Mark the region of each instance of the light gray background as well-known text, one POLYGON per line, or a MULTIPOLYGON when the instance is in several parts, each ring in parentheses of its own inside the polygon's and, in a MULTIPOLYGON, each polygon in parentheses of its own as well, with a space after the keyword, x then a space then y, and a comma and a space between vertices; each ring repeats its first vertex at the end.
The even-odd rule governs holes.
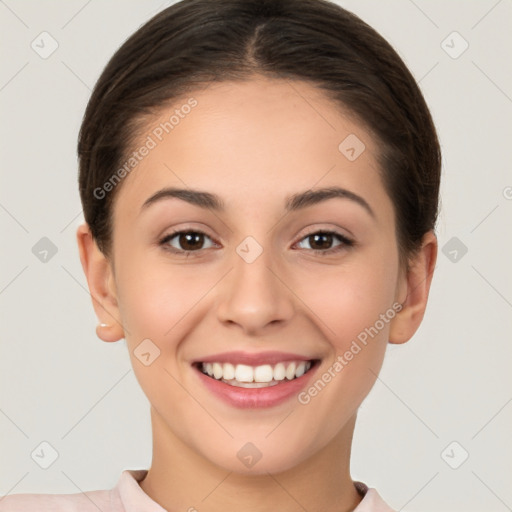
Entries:
MULTIPOLYGON (((512 511, 511 382, 512 278, 511 265, 512 175, 510 165, 512 94, 512 78, 510 70, 512 5, 510 0, 451 1, 433 0, 349 0, 338 2, 363 18, 393 44, 419 81, 439 131, 444 157, 441 216, 437 228, 441 249, 454 237, 467 247, 467 254, 440 252, 426 317, 417 335, 406 345, 390 347, 379 379, 360 411, 353 447, 352 476, 376 488, 394 509, 414 511, 512 511), (457 59, 445 51, 458 52, 463 42, 449 35, 456 30, 470 45, 457 59), (470 457, 457 469, 451 468, 461 461, 466 450, 470 457), (444 451, 454 440, 459 444, 444 451)), ((95 337, 96 320, 76 248, 75 231, 82 219, 77 187, 76 140, 81 119, 92 88, 107 61, 122 42, 146 20, 173 2, 123 0, 24 1, 0 0, 2 65, 0 73, 1 147, 0 223, 2 236, 0 288, 1 327, 0 380, 0 494, 28 492, 69 493, 114 487, 123 468, 148 468, 151 460, 151 437, 148 402, 133 375, 124 341, 106 344, 95 337), (51 56, 43 60, 30 46, 42 31, 48 31, 60 46, 51 56), (58 451, 58 460, 44 470, 30 457, 44 440, 58 451), (44 264, 31 251, 42 237, 48 237, 59 251, 44 264)))

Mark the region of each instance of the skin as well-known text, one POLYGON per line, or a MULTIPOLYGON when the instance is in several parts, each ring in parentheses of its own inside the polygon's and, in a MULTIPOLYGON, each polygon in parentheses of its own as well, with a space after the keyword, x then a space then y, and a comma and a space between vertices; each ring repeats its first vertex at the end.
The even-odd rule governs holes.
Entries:
MULTIPOLYGON (((140 487, 167 510, 235 511, 351 511, 361 502, 350 475, 350 450, 358 408, 374 384, 382 364, 387 343, 402 343, 411 338, 423 318, 437 253, 436 236, 427 232, 420 250, 410 261, 408 271, 400 266, 393 203, 385 191, 377 163, 378 144, 363 127, 338 109, 317 89, 306 83, 256 77, 246 82, 214 84, 192 95, 199 104, 143 159, 118 189, 113 214, 113 245, 111 260, 102 255, 85 223, 76 231, 80 255, 98 319, 107 326, 97 328, 98 337, 110 343, 125 337, 135 374, 152 407, 153 462, 140 487), (319 378, 361 333, 398 302, 404 308, 305 406, 293 398, 280 405, 258 410, 237 409, 220 401, 201 385, 190 361, 224 351, 287 351, 322 360, 314 378, 319 378), (176 198, 158 201, 141 212, 142 203, 158 190, 171 186, 196 189, 220 195, 226 206, 224 213, 202 208, 176 198), (284 210, 285 199, 294 193, 337 185, 365 199, 374 215, 350 198, 333 198, 291 213, 284 210), (169 252, 158 241, 175 229, 201 230, 207 235, 188 258, 169 252), (307 236, 322 230, 333 230, 356 241, 327 256, 312 252, 341 246, 336 236, 319 245, 307 236), (350 134, 355 134, 367 147, 355 161, 349 161, 337 146, 350 134), (161 353, 148 367, 140 363, 133 350, 148 337, 161 353), (235 250, 248 235, 254 238, 264 251, 249 264, 235 250), (247 442, 253 443, 263 456, 251 469, 244 466, 236 454, 247 442)), ((161 119, 147 123, 141 142, 187 98, 161 113, 161 119)), ((180 250, 179 236, 168 244, 180 250)))

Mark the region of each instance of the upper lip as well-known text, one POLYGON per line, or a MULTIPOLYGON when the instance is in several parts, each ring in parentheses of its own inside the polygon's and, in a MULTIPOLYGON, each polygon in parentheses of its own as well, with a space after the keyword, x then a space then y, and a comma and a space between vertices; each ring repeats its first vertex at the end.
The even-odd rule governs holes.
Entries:
POLYGON ((270 351, 255 353, 251 353, 239 351, 232 351, 215 354, 194 360, 193 364, 201 363, 216 362, 220 363, 243 364, 251 366, 256 366, 266 364, 274 365, 281 362, 290 361, 310 361, 315 359, 315 358, 293 353, 270 351))

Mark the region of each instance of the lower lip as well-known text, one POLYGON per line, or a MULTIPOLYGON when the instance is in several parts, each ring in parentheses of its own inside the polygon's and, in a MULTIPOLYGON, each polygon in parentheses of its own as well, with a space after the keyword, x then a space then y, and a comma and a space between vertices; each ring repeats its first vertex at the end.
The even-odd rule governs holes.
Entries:
POLYGON ((276 385, 260 388, 245 388, 232 386, 208 376, 201 372, 198 368, 194 367, 200 379, 209 390, 225 402, 238 408, 267 408, 279 405, 292 397, 297 395, 308 383, 316 369, 319 363, 315 362, 309 370, 301 377, 290 380, 285 379, 276 385))

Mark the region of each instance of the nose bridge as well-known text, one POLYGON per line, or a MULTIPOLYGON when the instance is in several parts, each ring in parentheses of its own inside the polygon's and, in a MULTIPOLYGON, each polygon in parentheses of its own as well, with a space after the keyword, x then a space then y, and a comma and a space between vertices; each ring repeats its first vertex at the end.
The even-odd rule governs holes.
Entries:
POLYGON ((276 276, 273 268, 274 258, 270 248, 264 248, 254 237, 248 236, 236 248, 232 261, 233 269, 221 290, 221 297, 218 310, 219 321, 235 323, 247 331, 256 332, 271 323, 288 320, 293 315, 293 307, 291 295, 288 290, 276 276))

